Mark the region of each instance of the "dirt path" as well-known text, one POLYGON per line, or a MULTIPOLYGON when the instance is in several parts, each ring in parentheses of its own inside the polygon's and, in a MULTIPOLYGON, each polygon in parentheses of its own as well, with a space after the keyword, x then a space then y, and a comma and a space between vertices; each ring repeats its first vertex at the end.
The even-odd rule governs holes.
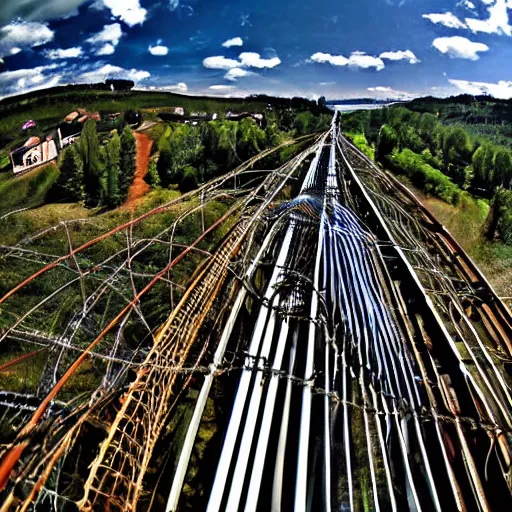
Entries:
POLYGON ((148 171, 149 166, 151 149, 153 142, 151 138, 145 134, 137 132, 133 132, 136 143, 136 168, 134 180, 129 190, 127 201, 125 203, 125 207, 134 207, 136 201, 144 196, 150 190, 150 186, 146 183, 144 179, 148 171))

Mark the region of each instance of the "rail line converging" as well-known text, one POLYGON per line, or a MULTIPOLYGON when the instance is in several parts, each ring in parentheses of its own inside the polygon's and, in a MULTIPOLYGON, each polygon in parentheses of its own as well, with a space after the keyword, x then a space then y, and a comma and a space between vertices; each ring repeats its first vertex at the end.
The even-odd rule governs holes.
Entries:
MULTIPOLYGON (((126 307, 94 337, 88 349, 74 345, 71 332, 59 340, 59 350, 72 369, 87 359, 104 358, 109 372, 101 387, 71 410, 57 395, 64 385, 59 364, 38 398, 3 394, 0 408, 18 404, 15 437, 1 452, 0 477, 4 509, 28 510, 35 505, 45 509, 120 510, 295 511, 492 511, 512 508, 512 391, 511 387, 512 317, 473 262, 437 220, 396 179, 369 160, 343 136, 339 117, 335 114, 329 131, 311 140, 310 145, 278 169, 241 180, 246 166, 186 197, 192 203, 182 218, 201 211, 205 193, 212 200, 229 196, 229 207, 217 221, 209 225, 191 246, 172 253, 153 280, 175 290, 173 275, 181 259, 202 258, 192 279, 178 295, 168 319, 152 336, 152 344, 139 352, 120 353, 123 328, 132 313, 144 325, 144 288, 127 300, 126 307), (201 243, 219 228, 225 233, 213 249, 201 243), (73 486, 66 475, 73 465, 82 469, 73 486)), ((109 285, 115 286, 138 251, 152 250, 171 230, 150 240, 130 241, 125 253, 109 256, 96 267, 108 273, 105 281, 84 302, 72 326, 88 325, 88 315, 109 285)), ((31 283, 104 239, 100 237, 66 255, 52 259, 0 299, 7 304, 31 283)), ((52 338, 22 324, 40 305, 35 305, 2 336, 24 340, 37 352, 52 344, 52 338)), ((150 213, 104 236, 112 236, 157 213, 150 213)), ((71 278, 78 282, 99 270, 82 269, 71 278)))

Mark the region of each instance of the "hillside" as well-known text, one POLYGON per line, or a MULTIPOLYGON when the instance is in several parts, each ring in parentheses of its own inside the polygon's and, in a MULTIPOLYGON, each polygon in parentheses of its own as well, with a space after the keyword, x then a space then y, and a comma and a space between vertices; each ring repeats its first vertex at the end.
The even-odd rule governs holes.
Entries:
POLYGON ((395 174, 421 194, 422 199, 449 228, 465 249, 485 271, 502 296, 510 297, 512 293, 507 276, 512 265, 512 127, 512 101, 495 99, 490 97, 461 95, 456 97, 442 99, 430 97, 417 99, 406 104, 372 111, 359 111, 344 115, 342 125, 355 144, 370 157, 395 174))

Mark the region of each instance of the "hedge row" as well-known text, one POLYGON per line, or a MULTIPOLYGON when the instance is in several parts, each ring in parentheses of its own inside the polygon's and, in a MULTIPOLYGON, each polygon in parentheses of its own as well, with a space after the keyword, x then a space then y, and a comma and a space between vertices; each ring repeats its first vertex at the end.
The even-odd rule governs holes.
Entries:
POLYGON ((416 187, 422 190, 426 193, 434 195, 447 202, 453 205, 457 204, 461 193, 461 189, 453 183, 451 179, 441 172, 425 162, 422 156, 408 149, 405 149, 399 153, 396 149, 388 159, 395 172, 406 175, 416 187))

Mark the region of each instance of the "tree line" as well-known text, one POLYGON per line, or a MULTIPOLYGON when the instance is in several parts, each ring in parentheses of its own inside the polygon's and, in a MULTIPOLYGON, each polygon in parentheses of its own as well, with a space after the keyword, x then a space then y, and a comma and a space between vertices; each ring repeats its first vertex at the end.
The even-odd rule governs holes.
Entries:
POLYGON ((363 133, 369 142, 375 149, 375 159, 396 172, 407 175, 415 186, 452 204, 456 204, 463 189, 491 199, 491 218, 487 223, 487 237, 492 240, 498 231, 502 238, 512 240, 512 151, 507 147, 493 143, 481 137, 471 137, 469 131, 462 125, 443 125, 435 114, 427 112, 422 114, 403 107, 394 107, 371 111, 353 113, 343 117, 343 129, 348 132, 363 133), (506 233, 510 232, 510 238, 506 233))
POLYGON ((184 192, 196 188, 198 184, 207 181, 228 171, 265 149, 276 146, 284 140, 285 134, 300 136, 325 130, 329 125, 331 118, 330 114, 315 115, 309 111, 298 112, 286 109, 279 111, 269 111, 266 116, 266 125, 263 130, 250 116, 239 121, 219 120, 207 122, 197 126, 182 124, 166 125, 159 137, 156 145, 159 155, 156 165, 157 179, 153 170, 148 174, 152 185, 156 180, 164 187, 175 184, 184 192))
POLYGON ((54 192, 59 198, 71 201, 83 201, 87 207, 103 206, 113 208, 121 204, 126 198, 135 173, 136 159, 136 153, 135 140, 130 128, 126 125, 120 136, 116 131, 105 144, 101 144, 98 135, 96 121, 88 120, 84 126, 78 142, 64 149, 59 159, 59 166, 60 174, 55 186, 54 192))
MULTIPOLYGON (((279 109, 267 111, 265 128, 260 127, 253 118, 248 117, 238 121, 210 121, 196 126, 174 123, 156 125, 153 130, 154 149, 157 153, 152 160, 146 179, 153 187, 177 185, 183 193, 194 189, 201 183, 227 172, 263 150, 280 144, 286 136, 299 136, 322 131, 328 128, 331 118, 330 114, 315 114, 309 111, 296 111, 292 109, 279 109)), ((60 175, 53 192, 58 198, 73 201, 83 201, 87 207, 102 206, 113 209, 126 199, 135 172, 136 158, 135 141, 131 131, 127 125, 119 136, 115 130, 105 143, 100 143, 97 122, 90 120, 85 123, 78 142, 62 151, 59 161, 60 175)))

